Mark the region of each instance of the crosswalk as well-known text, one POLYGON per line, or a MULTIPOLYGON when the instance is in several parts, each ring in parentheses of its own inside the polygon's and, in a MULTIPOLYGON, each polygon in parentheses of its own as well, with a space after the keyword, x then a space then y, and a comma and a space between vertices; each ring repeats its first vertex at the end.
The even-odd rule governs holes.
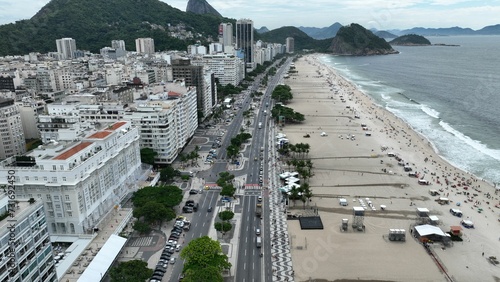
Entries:
POLYGON ((150 246, 152 242, 153 238, 153 236, 148 236, 146 237, 142 237, 138 238, 132 242, 130 246, 135 247, 139 247, 150 246))
POLYGON ((261 190, 262 188, 263 187, 259 184, 245 184, 245 190, 252 189, 256 189, 261 190))

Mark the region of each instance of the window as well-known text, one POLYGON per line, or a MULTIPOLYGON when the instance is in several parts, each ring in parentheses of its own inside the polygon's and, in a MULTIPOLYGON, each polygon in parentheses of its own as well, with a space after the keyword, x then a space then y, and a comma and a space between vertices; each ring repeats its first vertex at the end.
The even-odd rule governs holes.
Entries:
POLYGON ((59 200, 59 196, 54 196, 54 200, 58 201, 59 200))
POLYGON ((49 201, 53 200, 51 199, 51 195, 49 194, 47 194, 46 197, 48 201, 49 201))
POLYGON ((52 177, 52 182, 57 182, 57 177, 52 177))
POLYGON ((67 181, 67 178, 66 177, 62 177, 62 178, 63 181, 67 181))
POLYGON ((44 183, 45 181, 46 183, 48 179, 45 175, 43 178, 44 183))
POLYGON ((25 176, 25 180, 29 181, 29 176, 25 176))
POLYGON ((69 195, 65 195, 65 199, 66 201, 70 201, 70 196, 69 195))
POLYGON ((62 213, 57 213, 57 217, 60 218, 62 218, 62 216, 63 218, 62 213))
POLYGON ((49 217, 54 217, 54 212, 53 211, 49 211, 49 217))
POLYGON ((51 203, 47 203, 47 206, 49 210, 53 210, 53 204, 51 203))
POLYGON ((71 210, 71 203, 66 203, 66 208, 67 210, 71 210))
POLYGON ((56 209, 61 209, 61 205, 57 204, 55 205, 56 209))
POLYGON ((36 181, 38 181, 38 176, 35 176, 34 179, 36 181))
POLYGON ((72 217, 72 212, 68 211, 67 213, 68 217, 72 217))
POLYGON ((56 165, 53 165, 52 167, 52 171, 53 169, 55 172, 56 168, 56 165))

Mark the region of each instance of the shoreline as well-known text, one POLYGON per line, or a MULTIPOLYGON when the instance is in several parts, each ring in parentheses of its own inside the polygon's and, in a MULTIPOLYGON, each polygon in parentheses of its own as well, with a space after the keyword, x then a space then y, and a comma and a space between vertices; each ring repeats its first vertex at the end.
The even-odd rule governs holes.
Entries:
MULTIPOLYGON (((393 115, 395 119, 396 118, 409 127, 417 134, 427 141, 431 146, 433 150, 443 161, 467 174, 472 176, 485 182, 494 187, 496 187, 496 182, 492 179, 482 177, 472 172, 460 167, 460 166, 440 153, 440 151, 431 139, 420 132, 416 129, 408 122, 391 111, 387 109, 363 90, 356 86, 356 82, 341 74, 340 71, 333 67, 331 67, 324 63, 321 58, 324 54, 319 55, 321 56, 315 56, 318 63, 325 68, 330 69, 334 72, 345 81, 368 98, 374 104, 379 107, 379 109, 393 115)), ((420 105, 420 103, 414 100, 407 97, 403 94, 399 93, 407 99, 412 102, 420 105)), ((441 121, 441 117, 437 119, 441 121)), ((480 142, 482 141, 475 140, 474 141, 480 142)))
MULTIPOLYGON (((438 152, 431 141, 399 117, 379 104, 333 68, 324 64, 318 54, 303 56, 295 63, 297 72, 284 82, 292 88, 294 98, 287 106, 305 115, 306 119, 301 125, 285 125, 281 130, 293 144, 304 142, 312 145, 309 154, 314 164, 314 175, 309 181, 313 194, 310 203, 290 203, 289 210, 292 214, 305 214, 304 209, 317 209, 325 226, 325 230, 301 230, 298 221, 288 220, 288 231, 296 281, 305 281, 309 279, 325 279, 329 281, 343 279, 407 281, 447 281, 445 276, 429 256, 420 243, 412 238, 409 231, 416 223, 416 207, 428 208, 432 215, 440 216, 440 229, 446 232, 453 225, 460 225, 460 219, 448 213, 450 208, 457 208, 456 202, 464 203, 459 208, 464 211, 464 218, 473 220, 477 229, 463 229, 464 241, 446 248, 434 243, 432 248, 447 273, 457 281, 471 281, 486 274, 490 277, 495 277, 495 269, 480 254, 495 255, 493 250, 500 249, 498 238, 500 227, 495 216, 500 210, 494 210, 499 198, 494 194, 494 187, 462 169, 455 167, 438 152), (345 218, 352 222, 352 207, 364 204, 370 202, 365 212, 364 221, 366 232, 339 232, 340 221, 345 218), (432 184, 428 186, 417 184, 418 178, 409 177, 395 159, 386 155, 391 151, 399 155, 416 171, 432 184), (406 242, 397 244, 384 239, 391 228, 406 229, 406 242), (449 197, 451 204, 439 205, 433 196, 429 195, 429 189, 437 190, 444 197, 449 197), (340 206, 337 200, 344 196, 348 201, 348 206, 340 206), (469 190, 462 190, 462 182, 471 186, 469 190), (471 255, 479 253, 481 260, 471 259, 471 255), (366 136, 361 124, 368 128, 370 136, 366 136), (310 133, 311 138, 303 139, 305 133, 310 133), (319 136, 322 131, 328 133, 326 137, 319 136), (381 211, 380 206, 388 207, 381 211), (467 191, 472 195, 465 197, 467 191)), ((283 165, 282 170, 288 170, 288 166, 283 165)))

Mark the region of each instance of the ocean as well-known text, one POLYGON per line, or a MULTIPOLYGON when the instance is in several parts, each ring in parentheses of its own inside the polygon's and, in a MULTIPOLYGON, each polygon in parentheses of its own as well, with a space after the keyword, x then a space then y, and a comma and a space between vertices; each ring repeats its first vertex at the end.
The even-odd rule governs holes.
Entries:
POLYGON ((335 69, 345 78, 352 82, 363 92, 373 98, 376 103, 390 111, 405 121, 429 140, 440 155, 453 165, 491 182, 500 184, 500 36, 453 36, 448 37, 426 37, 434 44, 447 44, 460 46, 393 46, 401 53, 396 55, 357 57, 348 57, 328 55, 321 56, 321 60, 327 65, 335 69))

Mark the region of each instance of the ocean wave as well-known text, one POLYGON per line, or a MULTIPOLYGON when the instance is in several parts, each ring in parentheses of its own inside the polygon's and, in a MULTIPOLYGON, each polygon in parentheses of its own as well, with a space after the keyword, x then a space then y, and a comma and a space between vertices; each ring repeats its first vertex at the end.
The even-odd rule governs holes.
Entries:
POLYGON ((424 112, 428 115, 434 118, 439 119, 440 113, 437 111, 426 105, 421 105, 421 110, 424 112))
POLYGON ((460 140, 462 141, 469 146, 480 152, 497 160, 500 160, 500 150, 496 150, 488 148, 487 146, 479 141, 473 139, 459 131, 455 129, 449 124, 443 121, 440 121, 439 124, 444 130, 450 133, 460 140))

